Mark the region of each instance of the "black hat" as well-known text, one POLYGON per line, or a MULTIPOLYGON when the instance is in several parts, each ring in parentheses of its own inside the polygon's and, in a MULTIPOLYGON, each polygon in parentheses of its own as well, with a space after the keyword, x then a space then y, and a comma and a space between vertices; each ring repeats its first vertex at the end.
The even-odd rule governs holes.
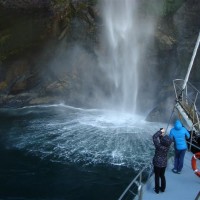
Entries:
POLYGON ((171 145, 172 141, 172 139, 167 135, 166 135, 162 137, 160 142, 161 142, 162 145, 167 147, 171 145))

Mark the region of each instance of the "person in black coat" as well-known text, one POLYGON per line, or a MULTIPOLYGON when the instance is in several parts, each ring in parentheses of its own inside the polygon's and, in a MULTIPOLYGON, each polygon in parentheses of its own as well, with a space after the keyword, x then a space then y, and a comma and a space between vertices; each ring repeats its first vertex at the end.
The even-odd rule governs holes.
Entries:
POLYGON ((165 134, 165 130, 166 129, 162 128, 160 130, 153 135, 153 142, 155 146, 155 153, 153 159, 154 170, 155 176, 155 188, 154 190, 158 195, 159 191, 159 190, 163 192, 165 191, 166 185, 165 172, 167 164, 167 156, 172 140, 168 135, 163 135, 165 134), (161 178, 161 187, 159 183, 161 178))

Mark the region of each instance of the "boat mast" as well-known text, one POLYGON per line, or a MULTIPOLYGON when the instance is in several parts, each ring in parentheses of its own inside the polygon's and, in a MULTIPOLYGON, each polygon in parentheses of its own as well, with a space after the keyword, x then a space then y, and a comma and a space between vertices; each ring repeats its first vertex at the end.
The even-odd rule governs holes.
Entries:
MULTIPOLYGON (((172 116, 174 112, 175 108, 180 112, 178 113, 182 113, 182 117, 183 115, 185 116, 187 115, 186 119, 187 117, 188 119, 188 113, 185 111, 188 109, 182 109, 182 108, 184 104, 181 104, 181 103, 183 99, 183 95, 185 88, 186 88, 190 73, 194 62, 200 42, 200 31, 199 33, 195 47, 193 51, 193 53, 190 63, 188 67, 188 70, 184 80, 182 81, 184 81, 182 86, 181 91, 179 90, 180 93, 178 95, 176 88, 175 80, 173 81, 174 83, 174 87, 176 95, 176 102, 177 102, 174 106, 172 112, 167 126, 166 131, 166 133, 169 126, 172 116)), ((186 93, 186 97, 187 99, 187 95, 186 93)), ((199 123, 199 119, 198 117, 198 121, 199 123)), ((199 126, 200 128, 200 125, 199 126)))
POLYGON ((199 35, 194 49, 192 58, 191 59, 188 69, 187 74, 186 74, 182 88, 182 92, 184 90, 187 84, 189 77, 193 64, 197 51, 200 43, 200 33, 199 31, 199 35))

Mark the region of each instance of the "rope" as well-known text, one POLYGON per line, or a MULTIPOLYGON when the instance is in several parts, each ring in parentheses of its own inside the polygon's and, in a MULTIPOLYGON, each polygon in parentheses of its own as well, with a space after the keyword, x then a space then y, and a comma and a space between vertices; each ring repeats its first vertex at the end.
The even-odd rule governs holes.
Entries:
POLYGON ((176 104, 175 104, 172 111, 167 125, 165 133, 166 131, 166 134, 168 129, 172 116, 173 116, 176 104))

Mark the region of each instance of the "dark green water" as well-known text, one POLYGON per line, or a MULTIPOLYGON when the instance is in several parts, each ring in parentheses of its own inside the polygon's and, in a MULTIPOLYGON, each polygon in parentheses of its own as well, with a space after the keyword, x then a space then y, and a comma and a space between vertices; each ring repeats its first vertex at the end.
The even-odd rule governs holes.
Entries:
POLYGON ((43 199, 92 200, 110 200, 118 199, 123 191, 133 178, 135 174, 146 162, 152 158, 152 145, 149 141, 153 132, 157 125, 150 123, 143 122, 133 116, 125 115, 120 117, 115 113, 96 110, 85 110, 68 107, 61 105, 55 106, 46 106, 30 107, 19 109, 0 110, 0 156, 1 160, 0 169, 0 199, 43 199))
POLYGON ((1 187, 0 197, 3 199, 71 199, 117 199, 119 196, 121 191, 129 182, 132 175, 132 170, 122 167, 120 168, 104 166, 97 166, 81 167, 75 164, 65 164, 53 163, 47 160, 41 160, 35 157, 26 155, 26 152, 15 150, 6 150, 1 148, 0 156, 2 160, 0 168, 0 189, 1 187))

